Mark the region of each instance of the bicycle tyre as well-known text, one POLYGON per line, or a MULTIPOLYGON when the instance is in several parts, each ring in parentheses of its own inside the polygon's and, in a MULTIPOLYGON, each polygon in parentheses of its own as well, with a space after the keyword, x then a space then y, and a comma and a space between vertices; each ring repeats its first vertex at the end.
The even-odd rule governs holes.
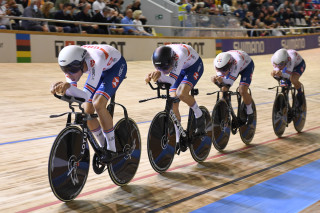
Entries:
POLYGON ((121 118, 116 124, 114 128, 116 148, 118 152, 123 153, 127 150, 131 149, 132 145, 135 147, 130 154, 126 155, 122 157, 116 158, 109 164, 107 165, 109 174, 111 179, 116 185, 121 186, 128 184, 132 180, 135 175, 139 165, 141 154, 141 139, 139 130, 137 125, 133 119, 129 118, 129 123, 131 132, 127 132, 130 130, 127 127, 125 118, 121 118), (128 137, 129 134, 132 137, 128 137))
POLYGON ((175 130, 174 123, 171 116, 167 117, 166 113, 163 111, 157 114, 152 121, 149 130, 148 134, 147 147, 148 157, 151 165, 154 170, 159 173, 163 173, 169 168, 173 161, 176 149, 176 135, 175 130), (165 122, 168 118, 168 135, 164 135, 165 122))
POLYGON ((230 137, 231 125, 230 117, 227 102, 223 99, 219 99, 213 109, 212 116, 213 129, 212 138, 212 142, 214 146, 218 151, 222 151, 227 145, 230 137))
MULTIPOLYGON (((307 109, 307 107, 305 95, 303 95, 303 103, 299 110, 297 106, 295 106, 296 110, 294 111, 296 111, 295 115, 293 119, 294 127, 297 132, 301 132, 304 127, 306 119, 307 109)), ((297 95, 295 98, 295 103, 297 103, 297 95)))
POLYGON ((79 195, 85 184, 88 176, 90 161, 89 147, 87 141, 83 141, 83 132, 79 127, 75 126, 68 126, 62 130, 56 138, 52 146, 49 158, 48 167, 48 171, 49 183, 52 190, 55 196, 60 200, 66 202, 70 201, 74 199, 79 195), (77 159, 77 156, 82 156, 80 160, 77 159), (83 152, 83 155, 80 153, 83 152))
POLYGON ((285 130, 287 123, 288 111, 287 109, 285 96, 281 93, 279 93, 276 97, 274 102, 272 114, 272 121, 274 132, 279 138, 282 136, 285 130))
POLYGON ((192 138, 192 141, 189 146, 190 152, 193 158, 196 162, 202 162, 207 158, 209 154, 211 149, 212 131, 212 122, 210 114, 206 107, 202 106, 198 107, 200 108, 202 112, 205 116, 206 124, 206 135, 200 138, 198 137, 196 138, 192 136, 194 133, 195 128, 196 130, 196 125, 194 113, 191 119, 189 131, 189 138, 192 138))
MULTIPOLYGON (((254 115, 254 119, 252 124, 250 125, 244 124, 246 125, 241 126, 239 129, 240 136, 242 141, 247 145, 249 145, 253 139, 255 134, 257 123, 257 118, 256 107, 254 102, 252 99, 252 107, 254 115)), ((245 105, 243 101, 240 108, 240 118, 245 117, 247 116, 245 110, 245 105)))

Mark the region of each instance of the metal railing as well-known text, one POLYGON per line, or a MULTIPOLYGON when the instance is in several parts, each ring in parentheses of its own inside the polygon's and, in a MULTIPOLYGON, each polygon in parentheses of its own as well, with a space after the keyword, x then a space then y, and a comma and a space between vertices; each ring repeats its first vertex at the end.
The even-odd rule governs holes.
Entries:
MULTIPOLYGON (((143 27, 148 27, 156 29, 161 28, 167 28, 171 29, 175 31, 174 35, 184 37, 200 37, 198 36, 205 37, 242 37, 246 35, 248 31, 271 31, 275 29, 256 29, 234 28, 211 27, 187 26, 182 27, 176 26, 169 26, 147 25, 143 25, 143 27)), ((8 18, 11 20, 25 20, 45 22, 64 23, 78 25, 81 34, 82 30, 82 24, 88 25, 113 26, 139 26, 132 24, 126 24, 104 23, 93 22, 73 21, 62 20, 39 18, 22 17, 12 16, 0 16, 0 18, 8 18)), ((315 27, 300 27, 280 28, 276 28, 276 30, 287 32, 293 32, 311 33, 320 32, 320 26, 315 27)), ((10 24, 10 30, 13 30, 12 26, 10 24)), ((298 33, 291 33, 296 34, 298 33)))

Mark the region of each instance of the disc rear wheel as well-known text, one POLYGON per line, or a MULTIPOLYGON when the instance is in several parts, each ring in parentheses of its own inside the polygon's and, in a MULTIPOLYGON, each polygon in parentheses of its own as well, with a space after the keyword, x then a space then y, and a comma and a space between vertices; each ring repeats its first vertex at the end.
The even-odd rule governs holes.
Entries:
MULTIPOLYGON (((246 124, 241 126, 239 129, 240 136, 243 142, 248 145, 252 140, 255 134, 256 127, 257 123, 257 118, 256 107, 254 102, 252 99, 252 108, 254 117, 253 122, 252 124, 248 125, 246 124)), ((240 109, 240 118, 245 117, 246 119, 247 115, 245 111, 245 104, 242 102, 240 109)))
POLYGON ((200 106, 200 108, 205 117, 206 127, 206 133, 204 136, 200 137, 193 137, 194 130, 196 129, 196 124, 194 114, 191 120, 191 125, 189 129, 189 136, 192 140, 190 144, 190 152, 193 158, 196 162, 201 162, 205 160, 209 154, 211 149, 212 131, 212 122, 209 111, 204 106, 200 106))
MULTIPOLYGON (((302 97, 303 103, 299 108, 296 106, 295 113, 295 115, 293 119, 294 127, 295 128, 297 132, 301 132, 305 124, 306 118, 306 116, 307 108, 305 95, 303 93, 302 97)), ((297 103, 297 97, 296 95, 296 99, 295 103, 297 103)))
POLYGON ((128 118, 128 127, 125 118, 120 119, 114 127, 116 148, 119 155, 119 157, 115 158, 108 166, 108 171, 111 178, 113 182, 117 185, 122 186, 128 184, 134 177, 139 165, 141 154, 141 142, 140 133, 137 125, 132 119, 128 118))

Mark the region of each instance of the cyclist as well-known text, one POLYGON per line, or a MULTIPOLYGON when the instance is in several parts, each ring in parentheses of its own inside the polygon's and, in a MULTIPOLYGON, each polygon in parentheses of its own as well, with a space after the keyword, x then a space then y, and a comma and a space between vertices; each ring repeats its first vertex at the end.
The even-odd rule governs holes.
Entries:
MULTIPOLYGON (((194 112, 197 127, 194 133, 198 136, 205 134, 205 118, 194 97, 189 94, 191 90, 197 83, 201 77, 203 72, 203 62, 199 55, 191 46, 184 44, 171 44, 158 47, 154 52, 152 56, 152 60, 156 71, 147 74, 145 80, 148 84, 151 80, 171 84, 170 92, 170 96, 175 98, 173 106, 173 111, 180 122, 181 118, 179 110, 179 101, 181 100, 191 107, 194 112)), ((177 142, 179 142, 179 131, 175 125, 177 138, 177 142)))
MULTIPOLYGON (((239 50, 230 50, 230 51, 219 53, 214 60, 214 66, 216 70, 217 74, 210 79, 214 83, 222 83, 232 86, 234 82, 237 78, 240 73, 241 77, 239 88, 240 95, 241 95, 246 106, 247 122, 246 120, 247 125, 251 125, 253 123, 254 117, 252 106, 252 98, 248 91, 250 85, 252 80, 252 76, 254 69, 254 63, 250 56, 246 52, 239 50)), ((222 91, 228 91, 229 87, 226 86, 222 87, 222 91)))
POLYGON ((105 153, 101 160, 107 163, 117 156, 115 142, 113 124, 113 120, 110 114, 106 108, 108 101, 115 93, 125 76, 127 71, 127 65, 125 60, 119 51, 113 47, 108 45, 87 45, 83 46, 71 45, 63 48, 60 52, 58 58, 58 62, 62 70, 65 74, 66 82, 57 82, 52 84, 51 91, 54 95, 56 93, 83 98, 86 100, 84 107, 86 113, 92 114, 96 111, 99 117, 100 121, 96 118, 92 120, 88 120, 88 126, 103 148, 105 153), (83 90, 77 89, 77 83, 84 73, 88 73, 88 76, 85 84, 83 90))
POLYGON ((281 86, 289 86, 292 82, 294 86, 297 90, 298 92, 297 97, 298 103, 298 107, 302 106, 303 100, 303 92, 301 88, 301 83, 299 80, 300 76, 302 75, 306 68, 306 65, 304 60, 301 56, 296 50, 290 49, 289 50, 285 49, 278 49, 274 54, 271 59, 271 61, 273 65, 273 70, 271 73, 272 77, 277 76, 285 78, 285 80, 281 80, 281 86))

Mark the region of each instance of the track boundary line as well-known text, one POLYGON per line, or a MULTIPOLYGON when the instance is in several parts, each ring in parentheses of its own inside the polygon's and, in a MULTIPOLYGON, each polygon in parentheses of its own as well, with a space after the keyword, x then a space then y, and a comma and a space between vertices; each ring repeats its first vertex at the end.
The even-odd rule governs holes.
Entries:
MULTIPOLYGON (((222 153, 208 158, 205 160, 209 160, 222 157, 231 154, 239 152, 256 147, 261 145, 270 143, 279 140, 283 138, 289 138, 296 135, 302 134, 305 132, 309 132, 320 128, 320 126, 317 126, 306 130, 301 133, 293 133, 288 135, 281 138, 276 138, 272 139, 259 143, 249 146, 244 147, 236 150, 231 151, 227 153, 222 153)), ((41 209, 61 203, 64 203, 61 201, 55 201, 47 203, 38 206, 32 207, 18 212, 21 213, 25 213, 35 211, 41 209)), ((86 192, 79 195, 78 198, 87 196, 98 192, 117 187, 117 185, 113 184, 111 185, 86 192)), ((196 164, 198 164, 199 163, 193 161, 182 165, 171 168, 167 170, 168 172, 196 164)), ((155 172, 150 174, 135 178, 130 183, 134 182, 158 175, 159 173, 155 172)), ((231 182, 236 180, 240 178, 237 178, 237 179, 224 183, 223 186, 231 184, 231 182)), ((317 151, 320 151, 320 148, 318 148, 317 151)), ((315 150, 314 150, 310 152, 315 152, 315 150)), ((185 200, 186 198, 182 199, 180 200, 185 200)), ((203 190, 205 191, 209 190, 208 188, 207 190, 203 190)), ((263 170, 267 169, 265 168, 266 169, 261 169, 263 170)), ((179 203, 174 204, 175 205, 179 203)), ((170 204, 165 205, 166 206, 170 204)), ((166 207, 167 208, 171 206, 166 207)))

